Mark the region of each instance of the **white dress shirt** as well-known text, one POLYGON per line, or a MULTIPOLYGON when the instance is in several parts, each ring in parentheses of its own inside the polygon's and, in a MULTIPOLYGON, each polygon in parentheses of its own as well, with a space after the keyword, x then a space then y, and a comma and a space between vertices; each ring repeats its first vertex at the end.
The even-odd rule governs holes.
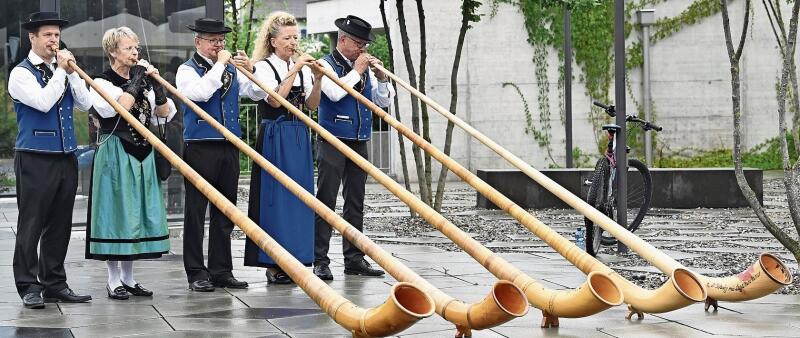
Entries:
MULTIPOLYGON (((272 89, 278 91, 279 82, 275 79, 275 75, 270 66, 266 61, 262 60, 255 63, 256 70, 259 70, 256 76, 258 80, 262 82, 272 89)), ((281 59, 274 53, 267 58, 275 68, 281 81, 285 80, 288 73, 296 64, 290 59, 288 63, 281 59)), ((302 71, 304 91, 306 99, 310 96, 313 86, 314 77, 312 72, 309 67, 305 66, 300 70, 302 71)), ((300 86, 300 74, 296 75, 292 86, 300 86)))
MULTIPOLYGON (((41 86, 33 73, 21 67, 14 67, 9 77, 8 90, 9 95, 15 100, 42 112, 47 112, 58 102, 65 90, 67 81, 69 81, 74 101, 74 107, 82 111, 88 111, 91 106, 91 102, 85 82, 77 73, 67 74, 65 70, 61 68, 54 68, 53 64, 57 62, 54 56, 46 65, 53 71, 53 75, 44 88, 41 86)), ((31 50, 28 55, 28 60, 34 65, 39 65, 45 61, 31 50)))
MULTIPOLYGON (((214 65, 201 78, 192 67, 182 64, 178 69, 176 75, 176 86, 179 91, 191 100, 199 102, 207 102, 222 85, 221 77, 225 68, 225 64, 219 63, 215 63, 198 52, 198 53, 207 63, 214 65)), ((243 74, 237 70, 237 79, 239 86, 239 96, 246 96, 255 101, 260 101, 266 97, 266 93, 253 83, 243 74)), ((257 68, 255 76, 257 77, 265 70, 257 68)))
MULTIPOLYGON (((369 68, 366 70, 369 74, 370 82, 372 85, 371 96, 372 94, 372 102, 381 107, 389 107, 395 94, 394 88, 388 82, 379 82, 373 72, 369 68)), ((331 101, 337 102, 348 94, 346 91, 330 79, 326 77, 322 77, 321 90, 331 101)), ((344 76, 340 78, 344 83, 351 87, 355 86, 361 79, 359 73, 354 69, 344 76)), ((321 62, 325 68, 335 73, 334 68, 324 59, 320 59, 325 62, 321 62)), ((344 58, 352 68, 353 62, 344 58)))
MULTIPOLYGON (((169 114, 166 119, 159 117, 155 114, 157 106, 155 102, 155 93, 151 89, 146 95, 151 108, 151 116, 150 120, 153 125, 162 124, 171 121, 177 111, 174 102, 168 98, 167 103, 169 107, 169 114)), ((112 117, 118 114, 115 109, 92 88, 91 93, 92 104, 99 115, 104 118, 112 117)), ((101 78, 93 79, 103 90, 115 100, 117 100, 125 93, 121 88, 114 85, 109 81, 101 78)))

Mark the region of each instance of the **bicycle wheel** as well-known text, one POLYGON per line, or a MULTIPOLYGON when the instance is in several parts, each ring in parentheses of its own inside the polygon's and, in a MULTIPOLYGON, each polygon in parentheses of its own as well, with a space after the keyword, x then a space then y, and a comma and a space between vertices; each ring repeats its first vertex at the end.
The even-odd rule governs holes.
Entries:
MULTIPOLYGON (((635 159, 628 159, 628 165, 629 169, 627 179, 628 179, 627 192, 627 222, 626 227, 629 231, 633 232, 638 229, 650 206, 652 194, 652 177, 646 165, 640 161, 635 159)), ((613 197, 607 205, 608 216, 617 221, 616 205, 613 197)), ((614 238, 609 236, 602 236, 602 245, 613 245, 618 241, 614 238)))
MULTIPOLYGON (((586 198, 586 202, 595 208, 607 215, 606 208, 606 187, 609 176, 609 164, 607 158, 601 158, 596 162, 595 170, 590 179, 591 183, 586 198)), ((602 229, 588 218, 584 217, 584 221, 586 229, 586 252, 595 257, 601 248, 602 240, 602 229)))

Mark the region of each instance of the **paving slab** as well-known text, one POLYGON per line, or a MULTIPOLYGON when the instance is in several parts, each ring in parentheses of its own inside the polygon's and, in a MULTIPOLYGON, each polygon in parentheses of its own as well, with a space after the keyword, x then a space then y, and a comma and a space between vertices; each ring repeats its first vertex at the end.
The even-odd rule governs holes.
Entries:
POLYGON ((290 337, 284 334, 278 334, 254 332, 229 332, 207 331, 183 330, 185 331, 160 332, 156 334, 139 334, 128 336, 126 337, 145 338, 285 338, 290 337))
POLYGON ((0 327, 0 337, 16 337, 39 338, 73 338, 72 332, 68 329, 58 328, 31 327, 1 326, 0 327))
POLYGON ((71 331, 75 338, 124 336, 142 334, 157 334, 174 331, 164 319, 159 318, 153 319, 145 319, 125 321, 120 321, 115 323, 103 324, 81 327, 72 328, 71 331))
POLYGON ((266 319, 246 319, 246 317, 226 318, 196 318, 174 317, 166 317, 165 319, 173 329, 178 331, 195 330, 210 332, 240 332, 257 333, 261 334, 266 333, 282 333, 266 319))

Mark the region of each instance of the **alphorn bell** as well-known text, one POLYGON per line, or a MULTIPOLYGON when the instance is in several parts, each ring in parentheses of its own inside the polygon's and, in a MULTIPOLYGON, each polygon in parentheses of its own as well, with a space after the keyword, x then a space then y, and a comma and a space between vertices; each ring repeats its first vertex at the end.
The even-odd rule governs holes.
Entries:
MULTIPOLYGON (((410 283, 419 287, 427 294, 433 294, 437 300, 443 295, 452 304, 448 309, 454 316, 463 315, 467 324, 458 330, 473 328, 487 328, 496 326, 527 313, 525 295, 509 282, 501 281, 494 285, 490 294, 486 296, 482 302, 472 305, 457 302, 430 284, 376 244, 306 190, 235 135, 161 77, 152 73, 153 78, 187 105, 241 151, 251 158, 263 169, 340 232, 347 239, 372 258, 398 280, 410 283)), ((248 76, 253 76, 246 70, 239 67, 239 71, 248 76)), ((268 93, 276 97, 281 97, 267 88, 268 93)), ((437 308, 439 303, 432 300, 437 308)))
MULTIPOLYGON (((684 267, 680 263, 646 242, 552 180, 515 155, 510 152, 425 95, 384 68, 378 65, 376 67, 421 100, 485 145, 563 201, 600 226, 661 271, 668 274, 672 271, 684 267)), ((729 301, 745 301, 762 297, 792 283, 793 277, 789 270, 777 256, 763 252, 749 268, 737 275, 726 277, 712 277, 697 275, 707 290, 706 310, 712 305, 716 310, 718 300, 729 301)))
POLYGON ((90 78, 74 61, 70 60, 70 66, 132 126, 188 180, 216 206, 224 215, 230 219, 280 266, 322 309, 340 325, 352 333, 353 337, 381 337, 394 335, 406 329, 421 319, 433 314, 434 305, 429 296, 413 284, 401 282, 393 286, 388 300, 378 307, 366 309, 357 306, 337 293, 326 283, 319 279, 269 236, 179 157, 90 78))
MULTIPOLYGON (((475 175, 429 143, 352 88, 345 84, 332 72, 320 67, 324 74, 369 108, 402 134, 432 156, 507 212, 533 232, 551 247, 583 272, 591 277, 593 272, 600 272, 612 278, 620 287, 629 306, 628 318, 635 313, 641 317, 643 312, 652 313, 663 313, 687 306, 695 302, 703 301, 706 297, 706 291, 692 272, 684 268, 679 268, 669 273, 670 280, 657 290, 645 290, 625 279, 601 262, 576 246, 570 241, 548 227, 529 213, 498 192, 475 175)), ((546 319, 551 314, 543 307, 532 304, 538 308, 542 309, 546 319)), ((537 299, 528 293, 529 300, 537 299)), ((431 216, 420 212, 423 217, 431 216)))
MULTIPOLYGON (((416 210, 443 233, 500 279, 510 281, 525 292, 530 302, 547 313, 542 322, 542 327, 558 326, 557 317, 575 318, 587 316, 622 303, 623 296, 618 286, 607 276, 601 273, 590 274, 588 282, 575 291, 553 290, 546 288, 503 259, 484 247, 401 186, 326 130, 280 96, 276 96, 279 102, 324 139, 388 189, 410 207, 416 210)), ((438 314, 460 327, 478 329, 487 327, 477 325, 474 321, 470 324, 470 316, 464 311, 464 306, 459 304, 454 312, 446 295, 438 295, 432 291, 438 314)), ((238 68, 247 76, 271 95, 275 92, 264 85, 245 70, 238 68)))

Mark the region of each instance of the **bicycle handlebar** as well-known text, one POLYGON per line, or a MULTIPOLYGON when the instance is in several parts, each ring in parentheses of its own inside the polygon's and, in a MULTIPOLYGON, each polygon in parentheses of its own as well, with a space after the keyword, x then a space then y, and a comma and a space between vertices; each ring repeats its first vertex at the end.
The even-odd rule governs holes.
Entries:
POLYGON ((616 117, 615 107, 612 105, 606 105, 598 101, 593 101, 593 104, 598 107, 602 108, 606 113, 612 117, 616 117))
POLYGON ((641 119, 634 115, 630 115, 626 117, 626 121, 629 122, 635 122, 640 124, 642 128, 646 131, 651 130, 659 131, 663 130, 663 128, 648 121, 641 119))
MULTIPOLYGON (((640 123, 641 127, 646 131, 650 130, 661 131, 663 130, 663 128, 648 121, 643 120, 634 115, 626 116, 626 122, 635 122, 640 123)), ((607 105, 601 102, 597 101, 593 101, 594 105, 603 109, 606 113, 612 117, 616 116, 615 105, 607 105)))
POLYGON ((663 129, 663 128, 659 126, 649 122, 645 122, 643 126, 644 129, 645 127, 645 130, 649 130, 662 131, 663 129))

